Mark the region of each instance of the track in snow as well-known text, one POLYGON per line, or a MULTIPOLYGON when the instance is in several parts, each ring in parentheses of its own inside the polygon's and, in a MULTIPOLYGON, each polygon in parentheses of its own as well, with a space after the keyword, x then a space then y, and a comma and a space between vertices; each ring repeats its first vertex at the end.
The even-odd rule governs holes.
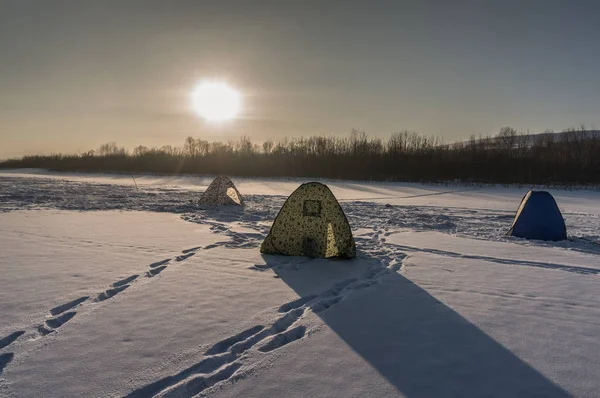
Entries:
MULTIPOLYGON (((310 327, 302 321, 309 312, 320 314, 330 310, 356 291, 368 288, 378 283, 380 278, 390 272, 396 272, 400 267, 396 265, 401 263, 390 261, 384 254, 380 259, 380 265, 374 266, 359 277, 346 279, 334 284, 320 294, 308 295, 280 305, 276 311, 281 315, 273 321, 255 325, 220 341, 209 347, 196 363, 177 373, 148 384, 126 395, 127 398, 140 397, 166 397, 170 396, 185 397, 192 397, 212 387, 218 383, 236 379, 256 366, 251 356, 246 355, 251 349, 266 355, 287 345, 304 339, 311 334, 310 327)), ((285 258, 281 265, 289 265, 295 261, 285 258)), ((400 261, 406 256, 401 253, 393 253, 397 255, 396 261, 400 261)), ((393 254, 383 251, 389 255, 393 254)))

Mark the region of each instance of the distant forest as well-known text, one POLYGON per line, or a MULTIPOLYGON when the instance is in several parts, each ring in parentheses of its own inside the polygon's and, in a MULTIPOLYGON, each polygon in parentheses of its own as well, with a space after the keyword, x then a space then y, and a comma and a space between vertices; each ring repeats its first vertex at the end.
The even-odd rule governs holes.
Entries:
POLYGON ((212 142, 188 137, 182 147, 164 146, 160 148, 137 147, 130 151, 113 143, 102 145, 99 149, 80 154, 57 154, 42 156, 27 156, 2 162, 0 168, 43 168, 51 171, 192 174, 240 176, 251 177, 296 177, 359 180, 440 182, 451 181, 467 183, 536 184, 600 184, 600 132, 587 130, 583 127, 556 133, 548 132, 536 135, 520 133, 506 126, 495 136, 473 137, 464 142, 445 144, 439 139, 408 132, 396 133, 385 139, 371 137, 362 132, 354 131, 347 137, 326 137, 316 136, 281 140, 277 142, 267 141, 259 145, 244 137, 235 142, 212 142))

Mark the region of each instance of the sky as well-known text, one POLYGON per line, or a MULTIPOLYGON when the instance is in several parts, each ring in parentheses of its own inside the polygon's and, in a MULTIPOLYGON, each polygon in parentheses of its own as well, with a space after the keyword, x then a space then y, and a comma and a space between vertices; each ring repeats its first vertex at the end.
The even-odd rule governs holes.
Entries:
POLYGON ((600 127, 600 3, 594 1, 548 0, 492 1, 274 0, 270 1, 186 0, 0 0, 0 158, 55 152, 81 152, 111 141, 130 148, 142 144, 148 146, 181 145, 187 136, 209 140, 234 140, 245 134, 257 142, 310 135, 346 135, 354 128, 382 138, 405 129, 439 137, 450 143, 473 135, 495 133, 504 125, 532 132, 580 126, 600 127), (236 120, 220 123, 206 122, 192 110, 190 96, 196 84, 204 79, 221 79, 241 91, 243 108, 236 120))

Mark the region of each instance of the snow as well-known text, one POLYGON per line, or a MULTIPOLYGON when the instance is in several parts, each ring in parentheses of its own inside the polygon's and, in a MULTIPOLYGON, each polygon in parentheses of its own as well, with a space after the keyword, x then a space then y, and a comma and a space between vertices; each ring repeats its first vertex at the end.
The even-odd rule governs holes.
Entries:
POLYGON ((526 187, 480 187, 327 181, 349 218, 357 244, 358 258, 347 261, 259 255, 258 247, 284 200, 303 180, 232 179, 248 203, 245 209, 199 209, 194 203, 212 178, 135 176, 139 190, 128 175, 54 174, 37 170, 0 172, 0 396, 31 397, 139 397, 390 396, 417 397, 597 396, 600 389, 600 334, 599 259, 600 193, 592 190, 552 190, 568 225, 568 242, 527 241, 504 236, 526 187))
POLYGON ((17 211, 3 214, 0 225, 0 239, 3 248, 0 254, 2 269, 0 276, 0 301, 3 305, 1 331, 5 325, 17 322, 24 315, 43 313, 56 302, 49 302, 48 298, 60 298, 85 294, 88 288, 107 285, 138 270, 138 263, 150 262, 159 256, 172 255, 183 249, 202 243, 214 243, 217 239, 209 234, 208 226, 183 222, 178 216, 169 214, 155 214, 144 212, 116 212, 17 211), (167 243, 163 240, 165 234, 172 236, 167 243))

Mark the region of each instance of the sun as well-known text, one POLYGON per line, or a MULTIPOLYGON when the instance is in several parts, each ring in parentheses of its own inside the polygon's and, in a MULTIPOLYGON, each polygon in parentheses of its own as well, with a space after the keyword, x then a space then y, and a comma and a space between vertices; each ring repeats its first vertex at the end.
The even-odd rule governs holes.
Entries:
POLYGON ((208 121, 226 121, 235 118, 239 113, 241 106, 241 101, 240 94, 233 88, 224 82, 207 80, 199 83, 192 92, 192 105, 195 112, 208 121))

